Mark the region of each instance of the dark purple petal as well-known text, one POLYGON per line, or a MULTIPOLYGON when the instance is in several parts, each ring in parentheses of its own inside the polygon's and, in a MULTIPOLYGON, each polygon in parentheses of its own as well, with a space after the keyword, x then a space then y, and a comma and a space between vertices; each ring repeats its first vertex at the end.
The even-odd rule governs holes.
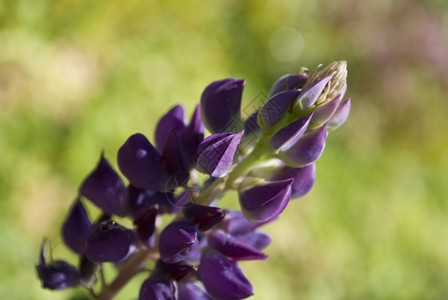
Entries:
POLYGON ((191 282, 179 282, 178 285, 178 300, 212 300, 214 299, 210 296, 201 288, 196 284, 191 282))
POLYGON ((293 110, 295 113, 299 113, 311 107, 317 100, 323 91, 328 82, 331 80, 332 76, 329 76, 312 84, 303 89, 298 97, 298 99, 294 106, 293 110))
POLYGON ((198 237, 197 241, 192 247, 188 256, 188 261, 195 262, 199 262, 202 254, 202 249, 207 246, 208 242, 208 240, 207 236, 203 233, 199 231, 197 237, 198 237))
POLYGON ((86 244, 86 249, 85 254, 88 260, 92 262, 120 262, 127 258, 135 248, 134 243, 134 235, 133 231, 118 224, 111 220, 107 220, 99 223, 94 226, 86 244))
POLYGON ((181 142, 185 160, 189 169, 193 168, 196 164, 197 156, 197 148, 204 138, 205 127, 200 116, 200 105, 197 105, 190 121, 190 122, 183 132, 181 136, 181 142))
POLYGON ((286 207, 289 201, 291 194, 291 186, 294 179, 287 179, 287 180, 267 182, 264 183, 251 188, 247 190, 240 191, 239 196, 240 203, 243 213, 249 220, 256 221, 268 221, 278 216, 286 207))
POLYGON ((260 232, 250 232, 245 234, 233 235, 233 238, 242 243, 246 244, 246 245, 259 250, 263 250, 265 248, 271 243, 271 239, 267 234, 260 232))
POLYGON ((296 100, 299 94, 299 90, 290 90, 282 92, 276 94, 269 99, 260 110, 258 114, 258 123, 261 128, 270 128, 276 124, 293 104, 296 100))
POLYGON ((234 210, 225 210, 226 216, 222 223, 222 228, 227 232, 234 235, 245 234, 253 231, 259 227, 271 221, 272 220, 260 222, 249 222, 242 212, 234 210))
POLYGON ((270 179, 273 180, 281 180, 291 178, 295 179, 294 180, 292 187, 291 199, 294 199, 302 197, 308 193, 314 185, 315 179, 315 164, 311 164, 301 168, 294 168, 286 166, 279 168, 270 179))
POLYGON ((76 200, 71 209, 62 227, 62 236, 65 243, 68 247, 76 253, 80 255, 84 253, 85 245, 87 239, 90 233, 91 227, 92 229, 92 224, 82 203, 79 199, 76 200))
POLYGON ((343 124, 345 122, 349 115, 351 107, 351 102, 350 98, 348 98, 343 101, 339 106, 335 112, 327 123, 327 126, 328 130, 333 130, 337 128, 343 124))
POLYGON ((220 229, 212 234, 209 238, 209 245, 221 253, 235 261, 242 260, 266 260, 267 256, 262 252, 257 249, 243 243, 241 241, 234 238, 229 234, 227 234, 220 229))
POLYGON ((279 152, 282 152, 287 150, 291 147, 300 139, 307 129, 310 121, 314 113, 312 113, 305 117, 291 123, 280 130, 273 136, 270 142, 273 147, 279 152))
POLYGON ((128 212, 130 216, 134 219, 139 217, 143 213, 147 210, 146 209, 155 204, 157 204, 152 199, 152 195, 157 192, 148 191, 140 188, 138 188, 130 184, 127 189, 128 199, 127 198, 128 206, 128 212))
POLYGON ((206 206, 195 204, 190 204, 183 209, 183 213, 186 219, 190 220, 194 224, 198 226, 198 230, 205 231, 211 228, 217 224, 225 217, 225 213, 221 209, 217 207, 206 206))
POLYGON ((310 164, 316 161, 320 157, 324 150, 327 134, 326 124, 320 128, 313 131, 307 133, 294 145, 290 149, 286 151, 281 153, 279 157, 288 165, 292 167, 302 167, 310 164))
POLYGON ((181 221, 177 221, 172 223, 165 227, 160 236, 159 243, 159 252, 162 260, 167 263, 174 263, 179 262, 185 259, 189 254, 194 243, 197 242, 197 233, 195 225, 189 222, 181 221))
POLYGON ((185 119, 183 106, 179 105, 176 105, 163 116, 159 121, 156 127, 155 134, 155 142, 157 149, 161 152, 164 147, 169 133, 172 131, 177 135, 181 134, 185 127, 184 119, 185 119))
POLYGON ((143 134, 137 133, 128 138, 118 151, 117 159, 120 170, 125 175, 132 185, 143 189, 154 190, 163 190, 166 186, 167 178, 163 167, 160 155, 143 134))
POLYGON ((176 299, 175 295, 176 289, 173 281, 165 278, 157 274, 152 274, 149 278, 144 281, 140 289, 139 296, 139 300, 174 300, 176 299))
POLYGON ((126 188, 122 180, 108 162, 102 155, 96 169, 85 179, 80 188, 80 194, 89 200, 101 209, 108 214, 115 214, 121 216, 125 216, 127 207, 126 198, 127 193, 126 188))
POLYGON ((232 78, 215 81, 208 85, 203 92, 201 98, 201 117, 207 129, 212 133, 226 132, 230 128, 234 128, 236 122, 238 122, 240 118, 240 109, 243 89, 245 84, 245 80, 240 80, 232 78))
POLYGON ((136 229, 135 229, 138 240, 145 246, 149 248, 153 246, 153 235, 155 231, 156 225, 156 219, 158 211, 157 205, 153 205, 146 210, 141 216, 134 220, 134 224, 136 225, 136 229))
POLYGON ((177 281, 180 280, 189 274, 197 270, 197 268, 189 264, 183 262, 175 263, 166 263, 159 259, 156 264, 156 267, 157 271, 172 279, 177 281))
POLYGON ((167 190, 181 186, 182 186, 188 182, 189 176, 189 172, 187 163, 184 160, 180 142, 179 137, 174 131, 170 131, 163 150, 162 157, 162 161, 168 176, 167 190))
POLYGON ((308 76, 304 74, 287 74, 278 79, 273 85, 269 94, 271 96, 283 91, 295 89, 299 89, 300 88, 306 83, 308 76))
POLYGON ((342 98, 345 93, 345 88, 342 93, 331 100, 318 107, 314 110, 314 114, 309 126, 310 129, 315 128, 321 127, 324 124, 330 119, 340 105, 342 98))
POLYGON ((94 263, 90 261, 84 256, 80 257, 79 270, 80 283, 85 287, 86 287, 90 288, 94 286, 97 281, 96 275, 95 275, 97 270, 98 270, 99 265, 98 263, 94 263))
POLYGON ((217 134, 212 135, 205 139, 198 147, 198 159, 196 168, 200 172, 208 174, 213 177, 218 177, 223 176, 232 165, 234 161, 234 157, 242 137, 244 131, 234 134, 233 133, 217 134))
POLYGON ((209 294, 217 300, 234 300, 243 299, 253 295, 253 289, 251 284, 245 276, 237 264, 237 263, 228 259, 222 254, 214 250, 209 249, 203 253, 199 266, 199 276, 209 294))
POLYGON ((37 274, 42 283, 42 287, 53 290, 57 290, 64 289, 70 287, 77 286, 79 283, 79 275, 77 269, 73 266, 69 264, 64 261, 54 261, 47 264, 46 260, 45 251, 45 241, 42 245, 39 259, 39 263, 36 267, 37 274))

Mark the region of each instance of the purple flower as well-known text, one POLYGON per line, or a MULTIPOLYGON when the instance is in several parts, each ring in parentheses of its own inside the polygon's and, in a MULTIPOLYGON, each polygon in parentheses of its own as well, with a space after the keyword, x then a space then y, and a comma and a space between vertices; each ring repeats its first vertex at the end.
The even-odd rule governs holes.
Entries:
POLYGON ((234 157, 242 137, 244 131, 237 133, 226 133, 214 134, 206 138, 198 147, 198 159, 196 168, 200 172, 208 174, 213 177, 218 177, 223 176, 232 165, 234 161, 234 157))
POLYGON ((209 238, 209 245, 216 250, 235 261, 242 260, 266 260, 267 256, 256 248, 252 247, 239 240, 221 230, 217 230, 209 238))
POLYGON ((230 78, 221 80, 215 81, 208 85, 203 92, 201 98, 201 117, 207 129, 212 133, 218 133, 225 132, 230 128, 234 128, 236 123, 240 120, 240 109, 243 89, 245 84, 245 80, 241 80, 230 78))
POLYGON ((316 161, 320 157, 324 150, 327 134, 326 124, 320 128, 309 132, 304 135, 298 142, 285 152, 280 153, 279 157, 288 165, 292 167, 302 167, 310 164, 316 161))
POLYGON ((304 74, 287 74, 278 79, 273 85, 269 94, 271 96, 283 91, 302 88, 302 87, 306 82, 308 77, 304 74))
POLYGON ((205 128, 203 123, 200 117, 200 105, 197 105, 195 109, 191 118, 190 122, 181 135, 181 140, 184 157, 185 162, 189 169, 193 168, 196 164, 197 154, 197 148, 204 138, 204 134, 205 128))
POLYGON ((42 287, 53 290, 57 290, 64 289, 70 287, 77 286, 79 283, 79 277, 77 269, 73 266, 69 264, 64 261, 54 261, 48 264, 46 261, 45 252, 45 241, 42 245, 40 254, 39 263, 36 267, 37 274, 42 283, 42 287))
POLYGON ((327 123, 327 126, 328 130, 333 130, 337 128, 343 124, 346 120, 347 119, 350 112, 351 106, 351 102, 350 97, 342 102, 327 123))
POLYGON ((297 120, 289 124, 283 128, 278 131, 272 138, 270 142, 273 147, 279 152, 285 151, 292 147, 303 135, 307 129, 311 119, 313 116, 313 112, 307 116, 303 118, 297 120))
POLYGON ((246 234, 254 231, 259 227, 268 223, 273 220, 253 222, 248 221, 242 212, 235 210, 225 210, 226 216, 220 226, 227 232, 234 236, 242 234, 246 234))
POLYGON ((159 259, 156 264, 156 272, 163 274, 168 278, 170 278, 176 281, 178 281, 195 271, 197 270, 197 268, 191 265, 184 262, 174 263, 166 263, 159 259))
POLYGON ((257 120, 258 124, 261 128, 270 128, 276 124, 284 115, 291 107, 296 100, 299 94, 299 90, 290 90, 282 92, 276 94, 269 99, 260 110, 258 114, 257 120))
POLYGON ((176 263, 186 259, 191 251, 192 246, 197 242, 197 233, 195 225, 189 222, 183 221, 177 221, 169 224, 162 232, 160 236, 159 243, 159 250, 160 256, 163 261, 167 263, 176 263))
POLYGON ((179 282, 178 285, 178 300, 212 300, 214 299, 210 296, 201 288, 196 284, 192 282, 179 282))
POLYGON ((91 227, 92 229, 92 224, 82 203, 78 198, 73 205, 62 227, 62 236, 65 243, 71 250, 78 254, 84 254, 85 244, 87 239, 90 233, 91 227))
POLYGON ((206 206, 195 204, 191 204, 183 208, 183 213, 186 219, 187 219, 194 224, 198 226, 198 230, 205 231, 211 228, 217 224, 225 217, 225 213, 219 208, 210 206, 206 206))
POLYGON ((142 244, 149 248, 153 246, 153 235, 155 231, 156 225, 156 219, 158 211, 158 205, 153 205, 146 210, 141 216, 134 220, 134 223, 136 226, 135 232, 138 239, 142 244))
POLYGON ((294 199, 302 197, 308 193, 314 185, 315 179, 315 164, 310 164, 300 168, 293 168, 288 166, 284 166, 277 169, 274 173, 269 179, 272 180, 282 180, 290 178, 295 179, 291 187, 292 188, 291 199, 294 199))
POLYGON ((236 262, 230 260, 216 250, 208 249, 202 255, 198 270, 199 274, 199 277, 203 283, 208 293, 217 300, 234 300, 243 299, 253 295, 253 290, 252 286, 239 267, 236 262))
POLYGON ((155 190, 161 190, 165 188, 167 183, 166 173, 163 167, 160 155, 143 134, 137 133, 128 138, 118 151, 117 157, 120 170, 124 174, 131 184, 142 189, 155 190))
POLYGON ((85 179, 80 188, 80 194, 89 200, 101 209, 108 214, 115 214, 121 216, 126 215, 127 206, 126 199, 127 194, 125 185, 119 176, 113 169, 102 154, 100 160, 95 170, 85 179))
POLYGON ((188 181, 189 177, 189 172, 188 167, 184 159, 179 136, 178 136, 173 130, 169 132, 162 154, 162 161, 168 176, 169 177, 167 185, 167 189, 172 189, 184 185, 188 181))
POLYGON ((344 97, 347 86, 348 85, 344 85, 344 87, 340 94, 333 98, 332 100, 325 102, 315 108, 317 109, 314 110, 314 114, 309 126, 309 128, 316 128, 320 127, 328 121, 333 115, 338 108, 340 104, 343 97, 344 97))
POLYGON ((172 130, 178 136, 184 130, 185 126, 185 121, 184 123, 185 116, 183 107, 180 105, 176 105, 163 116, 159 121, 156 127, 155 134, 155 143, 157 148, 161 153, 164 148, 169 134, 172 130))
POLYGON ((240 191, 239 194, 239 198, 242 211, 247 218, 252 221, 269 221, 274 218, 276 218, 286 207, 289 201, 291 194, 291 186, 294 179, 286 179, 286 180, 267 182, 257 185, 249 189, 240 191))
POLYGON ((139 300, 176 300, 175 293, 176 289, 173 281, 166 278, 154 272, 148 279, 146 279, 143 283, 140 289, 139 296, 139 300))
POLYGON ((306 87, 301 91, 296 103, 294 104, 293 111, 298 114, 314 105, 318 99, 321 95, 329 81, 331 80, 332 76, 329 76, 317 81, 306 87))
POLYGON ((111 220, 106 220, 100 222, 93 227, 90 235, 87 240, 85 254, 88 260, 94 262, 120 262, 127 258, 135 248, 134 243, 134 232, 126 228, 111 220))

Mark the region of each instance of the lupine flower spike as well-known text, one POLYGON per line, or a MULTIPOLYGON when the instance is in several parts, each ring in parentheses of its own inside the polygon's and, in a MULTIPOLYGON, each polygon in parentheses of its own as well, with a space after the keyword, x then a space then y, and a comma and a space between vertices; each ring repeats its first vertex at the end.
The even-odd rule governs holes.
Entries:
POLYGON ((269 259, 264 250, 273 240, 259 228, 279 219, 291 200, 303 197, 310 192, 316 180, 316 163, 323 153, 328 141, 328 133, 342 125, 348 119, 352 100, 344 98, 347 88, 347 64, 343 60, 308 72, 303 69, 297 74, 287 74, 276 81, 271 88, 266 102, 245 119, 241 111, 242 95, 246 80, 230 78, 213 81, 205 89, 187 123, 183 106, 177 105, 167 111, 157 123, 153 141, 140 133, 133 133, 120 147, 116 156, 119 174, 102 152, 96 166, 82 182, 77 196, 65 218, 61 229, 63 242, 79 260, 77 266, 47 256, 44 241, 35 269, 43 287, 54 290, 80 286, 89 289, 93 299, 112 299, 137 274, 146 273, 139 289, 132 297, 141 300, 236 300, 251 297, 257 290, 239 267, 240 261, 269 259), (232 210, 222 207, 221 198, 227 191, 235 191, 240 210, 232 210), (116 277, 109 283, 103 273, 105 264, 116 265, 116 277), (211 134, 204 138, 206 128, 211 134))

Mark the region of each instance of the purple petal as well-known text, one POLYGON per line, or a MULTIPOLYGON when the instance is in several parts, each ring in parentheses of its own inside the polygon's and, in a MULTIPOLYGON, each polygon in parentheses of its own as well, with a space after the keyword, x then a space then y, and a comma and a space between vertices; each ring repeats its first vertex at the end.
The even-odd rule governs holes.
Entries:
POLYGON ((305 117, 291 123, 280 130, 273 136, 270 142, 273 147, 279 152, 282 152, 287 150, 295 144, 302 136, 304 134, 313 115, 312 113, 305 117))
POLYGON ((185 124, 184 119, 185 119, 183 106, 179 105, 176 105, 163 116, 159 121, 156 127, 155 134, 155 141, 157 149, 161 152, 164 147, 169 133, 173 130, 178 136, 184 130, 185 124))
POLYGON ((241 80, 230 78, 226 79, 215 81, 208 85, 203 92, 201 98, 201 116, 204 123, 208 130, 213 133, 225 132, 230 128, 234 128, 235 123, 240 119, 240 109, 243 89, 245 84, 245 80, 241 80))
POLYGON ((152 274, 149 278, 144 281, 140 289, 139 296, 139 300, 176 300, 175 293, 175 287, 174 282, 163 277, 157 274, 152 274))
POLYGON ((294 180, 292 187, 291 199, 294 199, 302 197, 308 193, 314 185, 315 179, 315 164, 311 164, 301 168, 294 168, 286 166, 279 168, 270 179, 273 180, 281 180, 291 178, 295 179, 294 180))
POLYGON ((211 228, 217 224, 225 217, 225 213, 221 209, 217 207, 206 206, 195 204, 190 204, 183 209, 183 213, 185 217, 194 224, 198 226, 198 230, 205 231, 211 228))
POLYGON ((251 284, 245 276, 237 264, 237 263, 228 259, 222 254, 214 250, 209 249, 203 253, 199 266, 198 273, 199 271, 199 276, 209 294, 213 297, 220 300, 220 299, 233 300, 243 299, 253 295, 253 289, 251 284))
POLYGON ((197 148, 204 138, 204 134, 205 128, 201 118, 200 117, 200 105, 197 105, 190 121, 190 122, 183 132, 181 136, 181 142, 185 160, 189 169, 193 168, 196 164, 197 156, 197 148))
POLYGON ((155 232, 156 224, 156 219, 158 210, 156 205, 150 207, 138 218, 134 220, 134 224, 136 225, 136 229, 135 229, 137 237, 142 244, 149 248, 153 246, 153 233, 155 232))
POLYGON ((169 278, 170 278, 177 281, 180 280, 189 274, 195 271, 196 271, 196 267, 193 266, 189 264, 183 262, 175 263, 166 263, 159 259, 156 264, 156 269, 159 273, 160 272, 169 278))
POLYGON ((309 86, 303 89, 298 97, 298 99, 294 106, 293 110, 295 113, 299 113, 311 107, 317 100, 323 91, 328 82, 331 80, 332 76, 329 76, 325 78, 316 82, 309 86))
POLYGON ((184 160, 180 142, 178 135, 174 131, 170 131, 162 154, 162 161, 169 178, 168 180, 167 187, 168 189, 172 189, 186 184, 189 178, 189 172, 187 164, 184 160))
POLYGON ((226 216, 224 220, 223 219, 223 224, 222 228, 227 232, 234 235, 245 234, 253 231, 259 227, 271 221, 272 220, 260 222, 249 222, 242 212, 234 210, 225 210, 226 216))
POLYGON ((351 106, 351 100, 352 99, 348 98, 341 103, 335 112, 327 123, 327 126, 329 130, 333 130, 337 128, 343 124, 346 120, 347 119, 350 112, 351 106))
POLYGON ((127 258, 134 249, 134 232, 118 224, 111 220, 107 220, 99 223, 94 226, 86 244, 86 249, 85 254, 88 260, 95 262, 120 262, 127 258))
POLYGON ((330 119, 335 112, 339 106, 343 96, 343 94, 340 94, 333 99, 325 103, 321 106, 317 107, 314 111, 314 114, 309 126, 310 129, 317 128, 321 127, 324 124, 330 119))
POLYGON ((218 177, 223 176, 232 165, 234 161, 234 157, 244 132, 243 130, 237 133, 214 134, 205 139, 198 147, 198 159, 196 168, 199 172, 206 173, 213 177, 218 177))
POLYGON ((71 209, 62 227, 62 236, 65 243, 71 250, 78 254, 84 254, 85 244, 92 228, 92 224, 82 203, 78 198, 74 204, 71 209))
POLYGON ((291 195, 291 186, 294 179, 286 179, 288 180, 266 182, 261 185, 258 185, 247 190, 242 191, 239 193, 240 205, 245 216, 252 221, 268 221, 278 216, 286 207, 291 195))
POLYGON ((221 229, 212 234, 209 238, 209 245, 221 253, 235 261, 242 260, 266 260, 267 256, 263 253, 257 249, 245 244, 238 240, 234 238, 229 234, 224 233, 221 229))
POLYGON ((273 85, 269 94, 271 96, 283 91, 295 89, 299 89, 300 88, 306 83, 308 76, 303 74, 287 74, 278 79, 273 85))
POLYGON ((310 164, 316 161, 320 157, 324 150, 327 134, 326 124, 320 128, 310 132, 306 134, 293 146, 288 150, 281 153, 280 158, 288 165, 294 167, 302 167, 310 164))
POLYGON ((80 188, 80 194, 88 199, 107 214, 115 214, 121 216, 125 216, 127 207, 126 198, 127 191, 124 183, 105 158, 101 156, 100 160, 95 170, 85 179, 80 188))
POLYGON ((212 300, 214 299, 210 296, 201 288, 196 284, 191 282, 179 282, 178 285, 178 300, 212 300))
POLYGON ((207 246, 208 242, 208 240, 207 236, 203 233, 199 231, 197 237, 198 237, 197 241, 192 247, 187 259, 192 262, 199 262, 202 255, 202 249, 207 246))
POLYGON ((299 90, 290 90, 282 92, 276 94, 269 99, 260 110, 258 114, 258 123, 260 127, 265 128, 270 128, 276 124, 293 104, 297 98, 299 94, 299 90))
POLYGON ((160 155, 143 134, 137 133, 128 138, 118 151, 118 164, 121 171, 128 179, 132 185, 143 189, 154 190, 163 190, 166 186, 167 178, 163 167, 160 155))
POLYGON ((260 232, 250 232, 245 234, 233 235, 234 239, 251 247, 259 250, 263 250, 265 248, 270 244, 272 240, 271 239, 267 234, 260 232))
POLYGON ((189 254, 194 243, 197 242, 197 233, 195 225, 189 222, 181 221, 177 221, 172 223, 165 227, 160 236, 159 243, 159 250, 160 256, 163 261, 167 263, 174 263, 179 262, 185 259, 189 254))

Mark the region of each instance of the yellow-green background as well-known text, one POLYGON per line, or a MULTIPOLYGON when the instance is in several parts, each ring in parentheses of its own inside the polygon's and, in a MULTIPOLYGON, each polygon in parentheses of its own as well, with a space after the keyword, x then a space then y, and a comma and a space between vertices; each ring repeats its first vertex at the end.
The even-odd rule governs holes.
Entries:
MULTIPOLYGON (((448 6, 446 1, 343 0, 339 1, 267 0, 154 1, 146 0, 109 1, 87 0, 4 0, 0 2, 0 299, 67 299, 77 291, 53 292, 41 289, 33 268, 43 235, 53 240, 55 257, 71 256, 61 243, 59 227, 85 175, 94 167, 102 150, 115 166, 115 152, 129 135, 138 131, 150 137, 159 116, 176 103, 182 103, 190 114, 204 87, 213 80, 228 77, 246 78, 243 106, 268 91, 274 80, 284 73, 297 72, 301 66, 311 67, 343 59, 349 61, 348 96, 352 97, 352 112, 347 123, 329 136, 325 153, 317 164, 317 184, 308 196, 291 204, 277 222, 265 227, 275 241, 266 251, 270 257, 267 262, 249 262, 241 264, 256 288, 254 299, 447 299, 448 295, 448 116, 448 6), (277 38, 281 32, 292 33, 290 39, 277 38)), ((134 282, 118 299, 133 299, 137 297, 138 282, 134 282)))

